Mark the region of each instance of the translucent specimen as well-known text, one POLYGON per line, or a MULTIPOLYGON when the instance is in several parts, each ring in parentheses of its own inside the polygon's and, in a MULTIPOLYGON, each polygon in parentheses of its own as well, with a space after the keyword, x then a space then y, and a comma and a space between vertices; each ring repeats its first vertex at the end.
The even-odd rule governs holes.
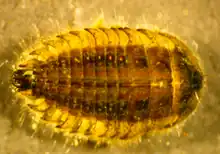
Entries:
POLYGON ((51 122, 55 124, 55 130, 84 137, 90 140, 101 141, 105 142, 112 141, 125 141, 140 137, 152 131, 170 128, 187 118, 195 109, 198 103, 196 96, 202 88, 204 83, 203 73, 200 68, 198 61, 191 51, 179 40, 175 37, 165 33, 152 31, 144 29, 119 28, 90 28, 72 31, 58 35, 37 45, 34 50, 30 50, 26 51, 16 65, 13 74, 13 85, 18 93, 32 100, 27 104, 31 112, 36 112, 44 123, 51 122))

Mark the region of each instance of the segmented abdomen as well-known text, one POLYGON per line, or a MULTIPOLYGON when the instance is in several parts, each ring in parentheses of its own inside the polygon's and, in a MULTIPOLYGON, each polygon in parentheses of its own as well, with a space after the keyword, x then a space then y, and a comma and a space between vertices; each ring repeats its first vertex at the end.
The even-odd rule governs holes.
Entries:
POLYGON ((151 37, 150 33, 144 30, 135 30, 124 28, 113 29, 86 29, 83 31, 70 32, 69 34, 57 37, 59 41, 63 40, 68 43, 69 49, 61 51, 55 56, 51 56, 45 61, 41 61, 39 65, 36 65, 36 71, 34 72, 36 80, 36 86, 33 90, 33 95, 40 97, 45 96, 47 100, 52 100, 56 101, 58 106, 67 107, 73 115, 81 114, 86 117, 95 117, 100 120, 121 120, 133 122, 148 119, 154 119, 166 117, 172 114, 173 93, 172 80, 171 58, 169 49, 164 46, 158 46, 151 37))

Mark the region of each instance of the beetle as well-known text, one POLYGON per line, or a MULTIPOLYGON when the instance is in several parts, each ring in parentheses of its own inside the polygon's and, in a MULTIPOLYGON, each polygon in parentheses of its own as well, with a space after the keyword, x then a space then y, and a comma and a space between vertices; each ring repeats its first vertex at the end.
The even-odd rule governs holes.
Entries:
POLYGON ((179 38, 167 33, 145 29, 137 29, 118 26, 120 27, 95 27, 69 31, 55 36, 35 46, 34 49, 25 51, 15 66, 12 78, 12 84, 15 90, 20 96, 29 98, 27 105, 31 112, 39 115, 41 123, 53 123, 54 130, 70 134, 90 140, 106 142, 121 141, 131 141, 147 134, 152 131, 157 131, 171 128, 185 120, 196 108, 198 104, 197 97, 200 93, 204 85, 204 75, 197 58, 189 48, 179 38))

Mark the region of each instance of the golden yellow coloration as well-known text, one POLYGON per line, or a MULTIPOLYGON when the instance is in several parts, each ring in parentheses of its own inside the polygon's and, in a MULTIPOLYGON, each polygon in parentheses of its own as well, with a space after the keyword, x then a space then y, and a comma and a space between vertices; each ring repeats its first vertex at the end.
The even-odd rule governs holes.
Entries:
MULTIPOLYGON (((203 85, 203 74, 200 68, 198 60, 188 48, 177 38, 168 34, 157 31, 153 31, 145 29, 135 29, 119 27, 115 28, 94 27, 78 30, 74 30, 55 36, 36 45, 33 50, 28 50, 24 52, 14 68, 13 83, 15 90, 20 97, 26 98, 27 101, 24 103, 31 113, 35 114, 34 120, 38 123, 50 124, 53 128, 54 132, 62 132, 64 136, 76 138, 80 140, 90 140, 98 143, 109 143, 118 142, 120 143, 139 142, 141 137, 153 131, 163 130, 170 128, 186 119, 195 109, 198 103, 195 99, 200 92, 203 85)), ((33 124, 34 129, 37 124, 33 124)))

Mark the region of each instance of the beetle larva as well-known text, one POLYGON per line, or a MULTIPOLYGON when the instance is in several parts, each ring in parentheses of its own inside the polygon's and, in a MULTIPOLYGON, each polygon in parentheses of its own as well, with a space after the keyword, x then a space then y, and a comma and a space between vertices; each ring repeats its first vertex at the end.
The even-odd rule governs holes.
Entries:
POLYGON ((204 77, 197 60, 190 50, 179 40, 175 37, 165 33, 152 31, 145 29, 134 29, 133 28, 87 28, 58 35, 51 39, 41 43, 33 50, 24 52, 23 56, 17 64, 13 74, 13 84, 17 92, 25 97, 28 97, 33 101, 27 105, 31 110, 39 115, 42 122, 55 124, 56 130, 85 137, 89 140, 118 141, 125 141, 142 136, 154 130, 163 130, 167 128, 171 128, 185 119, 194 111, 198 103, 196 100, 196 94, 200 92, 203 86, 204 77))

